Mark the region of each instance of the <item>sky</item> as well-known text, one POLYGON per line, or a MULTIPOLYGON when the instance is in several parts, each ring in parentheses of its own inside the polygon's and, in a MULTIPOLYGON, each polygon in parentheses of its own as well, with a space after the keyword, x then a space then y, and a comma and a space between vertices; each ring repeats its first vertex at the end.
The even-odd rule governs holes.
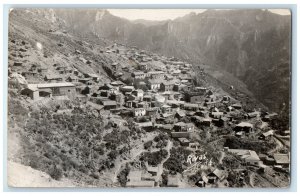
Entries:
MULTIPOLYGON (((150 20, 160 21, 161 20, 174 19, 178 17, 181 17, 191 12, 200 13, 205 11, 207 9, 108 9, 109 12, 114 15, 117 16, 131 20, 141 19, 150 20)), ((283 15, 289 15, 290 13, 288 9, 269 9, 271 12, 283 15)))

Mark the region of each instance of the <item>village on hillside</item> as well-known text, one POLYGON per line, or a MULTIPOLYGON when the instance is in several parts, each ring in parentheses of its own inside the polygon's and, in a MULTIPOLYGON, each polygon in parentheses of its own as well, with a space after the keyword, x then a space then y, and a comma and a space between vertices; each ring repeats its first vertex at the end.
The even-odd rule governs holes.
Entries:
MULTIPOLYGON (((73 64, 65 65, 44 53, 42 57, 51 63, 51 67, 31 62, 33 52, 39 45, 35 46, 25 39, 10 37, 9 68, 8 72, 9 98, 9 129, 14 130, 11 137, 18 135, 19 141, 32 144, 19 150, 23 152, 22 156, 11 158, 15 161, 47 173, 54 179, 70 178, 77 182, 79 186, 130 187, 178 187, 182 188, 193 187, 211 188, 222 187, 288 187, 290 182, 290 130, 274 130, 274 121, 279 115, 259 108, 249 108, 244 100, 239 100, 234 86, 229 86, 226 90, 207 83, 205 70, 199 65, 194 65, 173 57, 168 57, 116 43, 96 50, 102 55, 117 60, 101 65, 103 69, 95 69, 99 63, 85 55, 84 51, 76 48, 63 58, 73 58, 88 68, 73 64), (18 107, 24 107, 23 111, 18 107), (18 124, 17 119, 22 120, 18 124)), ((62 41, 56 45, 62 50, 68 45, 62 41)), ((48 33, 58 34, 57 30, 50 29, 48 33)), ((82 43, 86 48, 91 44, 82 43)), ((62 36, 68 32, 61 32, 62 36)))

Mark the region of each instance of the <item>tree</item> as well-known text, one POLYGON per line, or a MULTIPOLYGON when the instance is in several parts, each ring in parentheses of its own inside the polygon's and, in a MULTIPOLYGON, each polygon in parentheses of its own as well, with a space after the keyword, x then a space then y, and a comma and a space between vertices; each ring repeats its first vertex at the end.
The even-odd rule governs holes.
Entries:
POLYGON ((113 160, 115 160, 118 154, 118 151, 117 150, 113 150, 108 153, 108 157, 113 160))

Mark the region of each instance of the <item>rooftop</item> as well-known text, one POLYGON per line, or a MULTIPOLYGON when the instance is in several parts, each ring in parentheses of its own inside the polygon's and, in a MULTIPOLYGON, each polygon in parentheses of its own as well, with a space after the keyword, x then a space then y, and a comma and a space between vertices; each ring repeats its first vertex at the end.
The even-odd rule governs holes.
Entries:
POLYGON ((133 72, 134 75, 142 75, 146 73, 140 71, 138 72, 133 72))
POLYGON ((239 156, 243 159, 250 160, 254 160, 258 161, 260 160, 256 152, 251 150, 241 149, 229 149, 228 151, 233 153, 239 156))
POLYGON ((287 154, 274 154, 273 156, 276 163, 279 164, 289 164, 290 162, 289 155, 287 154))
POLYGON ((129 187, 154 187, 154 183, 156 182, 152 181, 146 181, 142 180, 144 181, 133 181, 127 182, 126 186, 129 187))
POLYGON ((268 136, 273 135, 274 131, 272 130, 270 130, 262 134, 265 136, 268 136))
POLYGON ((253 125, 250 123, 246 122, 242 122, 237 125, 235 126, 240 127, 249 127, 253 128, 253 125))
POLYGON ((190 141, 186 138, 179 138, 177 139, 181 142, 188 142, 190 141))
POLYGON ((128 175, 127 177, 131 182, 136 181, 140 181, 141 179, 142 171, 137 170, 135 171, 131 170, 128 175))
POLYGON ((28 84, 28 88, 46 88, 61 87, 75 87, 75 85, 71 83, 67 83, 65 82, 63 83, 49 83, 33 84, 28 84))
POLYGON ((170 186, 178 186, 179 185, 178 182, 178 176, 177 175, 175 176, 169 175, 168 177, 168 181, 167 185, 170 186))
POLYGON ((107 100, 109 101, 103 101, 103 105, 106 106, 118 105, 116 103, 116 101, 111 101, 107 100))
POLYGON ((143 122, 139 123, 136 123, 136 125, 138 125, 140 127, 149 127, 153 126, 152 122, 143 122))

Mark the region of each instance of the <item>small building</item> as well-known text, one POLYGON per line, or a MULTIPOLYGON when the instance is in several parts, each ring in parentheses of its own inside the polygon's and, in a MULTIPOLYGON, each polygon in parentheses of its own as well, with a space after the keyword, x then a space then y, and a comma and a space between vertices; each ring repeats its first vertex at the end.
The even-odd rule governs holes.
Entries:
POLYGON ((114 81, 110 83, 112 86, 119 87, 124 85, 125 84, 121 81, 117 80, 118 81, 114 81))
POLYGON ((46 75, 44 78, 45 81, 50 82, 54 82, 52 83, 57 82, 61 82, 63 80, 62 77, 51 75, 46 75))
POLYGON ((225 102, 229 102, 230 101, 230 97, 228 96, 223 96, 222 101, 225 102))
POLYGON ((159 108, 158 107, 155 107, 151 108, 146 108, 146 115, 152 117, 150 116, 155 117, 158 113, 159 108))
POLYGON ((87 85, 91 85, 92 83, 91 78, 78 78, 78 82, 80 82, 87 85))
POLYGON ((146 102, 137 102, 136 100, 136 107, 141 108, 145 108, 146 109, 150 107, 152 105, 150 103, 146 102))
POLYGON ((259 139, 263 140, 267 140, 271 138, 273 136, 274 132, 274 130, 270 130, 266 132, 261 134, 259 137, 259 139))
POLYGON ((140 63, 139 65, 139 69, 142 70, 146 71, 149 70, 150 67, 149 67, 147 63, 140 63))
POLYGON ((155 127, 159 129, 161 129, 167 131, 171 131, 173 128, 173 124, 155 124, 155 127))
POLYGON ((167 186, 170 187, 178 187, 179 185, 179 180, 177 175, 169 175, 168 178, 167 186))
POLYGON ((234 110, 235 109, 231 106, 228 106, 226 109, 227 112, 230 112, 234 110))
POLYGON ((179 122, 174 125, 174 130, 177 132, 190 132, 194 131, 194 127, 193 123, 189 123, 179 122))
POLYGON ((128 181, 126 184, 126 187, 154 187, 155 183, 154 181, 150 181, 142 180, 142 171, 138 170, 137 171, 135 170, 131 170, 128 175, 127 177, 128 181))
POLYGON ((141 116, 145 116, 146 114, 146 109, 144 108, 134 108, 133 111, 134 116, 136 117, 141 116))
POLYGON ((125 98, 123 94, 118 92, 113 92, 111 93, 109 98, 112 100, 116 101, 119 107, 123 105, 124 105, 125 101, 125 98))
POLYGON ((120 86, 120 91, 124 93, 129 92, 131 92, 135 89, 134 86, 122 86, 121 88, 120 86))
POLYGON ((189 146, 190 141, 186 138, 178 138, 179 142, 180 142, 181 146, 189 146))
POLYGON ((187 110, 196 111, 199 109, 199 105, 197 104, 190 103, 186 103, 184 104, 183 105, 183 109, 187 110))
POLYGON ((99 87, 98 90, 104 90, 108 91, 113 89, 116 88, 109 84, 104 84, 104 85, 99 87))
POLYGON ((143 171, 135 170, 130 170, 130 172, 128 174, 127 179, 132 182, 135 181, 139 181, 141 180, 142 172, 143 171))
POLYGON ((203 95, 207 92, 207 88, 205 87, 196 87, 195 86, 194 91, 201 93, 203 95))
POLYGON ((171 132, 171 137, 174 138, 190 138, 190 132, 171 132))
POLYGON ((102 101, 102 103, 104 107, 105 110, 116 109, 117 108, 117 104, 116 101, 106 100, 104 101, 102 101))
POLYGON ((78 82, 78 78, 74 76, 70 76, 65 80, 68 82, 78 82))
POLYGON ((259 165, 261 162, 260 158, 259 157, 255 151, 242 149, 228 149, 227 151, 231 153, 233 153, 240 157, 242 160, 244 164, 248 165, 252 165, 259 166, 259 165))
POLYGON ((20 74, 26 78, 36 77, 38 73, 34 71, 25 71, 27 72, 23 72, 20 74))
POLYGON ((185 111, 180 110, 176 112, 175 117, 175 118, 180 119, 184 118, 186 115, 185 111))
POLYGON ((162 107, 161 105, 161 109, 163 113, 168 113, 172 111, 172 110, 171 106, 170 106, 166 104, 165 103, 162 107))
POLYGON ((195 103, 202 102, 204 98, 203 99, 203 95, 201 91, 199 92, 200 91, 189 92, 189 91, 185 93, 186 101, 188 102, 195 103))
POLYGON ((101 110, 103 110, 104 106, 97 104, 96 104, 92 102, 88 101, 87 100, 86 105, 91 107, 91 108, 99 113, 100 113, 101 110))
POLYGON ((146 95, 143 97, 143 101, 147 102, 151 102, 152 100, 152 96, 150 95, 146 95))
POLYGON ((275 162, 275 164, 281 166, 285 168, 288 168, 290 164, 290 159, 289 154, 281 154, 277 153, 273 155, 275 162))
POLYGON ((209 112, 205 110, 203 110, 195 112, 195 115, 202 117, 208 117, 209 116, 209 112))
POLYGON ((255 112, 247 113, 245 117, 251 119, 249 118, 254 118, 259 117, 260 113, 256 111, 255 112))
POLYGON ((208 180, 206 176, 207 175, 202 175, 204 176, 201 176, 199 180, 195 183, 196 186, 201 187, 205 187, 208 182, 208 180))
POLYGON ((225 171, 223 170, 215 169, 214 171, 210 173, 206 176, 208 180, 208 183, 213 184, 218 183, 216 182, 220 181, 224 180, 226 176, 225 175, 225 171))
POLYGON ((263 121, 268 122, 278 116, 278 114, 276 113, 271 113, 273 114, 268 114, 264 115, 264 117, 262 119, 263 121))
POLYGON ((174 86, 175 82, 173 81, 165 81, 163 82, 162 82, 160 86, 160 90, 165 91, 173 91, 174 86))
POLYGON ((144 91, 140 89, 139 89, 132 91, 132 93, 137 99, 138 100, 143 100, 144 91))
POLYGON ((151 71, 146 73, 147 77, 150 77, 152 79, 156 79, 154 80, 159 79, 163 79, 164 77, 164 72, 162 71, 151 71))
POLYGON ((161 81, 157 80, 148 80, 148 87, 152 90, 159 90, 160 88, 161 81))
POLYGON ((174 91, 178 91, 176 92, 181 91, 186 92, 191 90, 191 86, 190 86, 186 84, 180 84, 176 83, 175 85, 174 83, 174 91))
POLYGON ((14 64, 12 65, 17 66, 22 66, 24 64, 21 62, 14 62, 14 64))
POLYGON ((238 110, 241 109, 242 109, 242 105, 238 103, 231 105, 232 108, 233 106, 233 108, 238 110))
POLYGON ((235 125, 237 126, 233 129, 237 132, 253 133, 254 132, 253 125, 250 123, 246 122, 242 122, 237 125, 235 125))
POLYGON ((201 102, 203 96, 202 95, 198 95, 194 94, 195 95, 191 95, 189 98, 189 102, 193 103, 197 103, 201 102))
POLYGON ((141 123, 136 123, 136 125, 138 128, 142 128, 146 130, 151 130, 153 127, 153 123, 151 122, 139 122, 141 123))
POLYGON ((133 72, 132 75, 133 78, 134 76, 134 79, 145 79, 146 76, 144 72, 133 72))
POLYGON ((203 126, 205 126, 210 127, 212 122, 213 121, 209 118, 205 118, 201 119, 200 125, 201 124, 203 126))
POLYGON ((266 154, 264 158, 261 154, 259 157, 259 158, 264 161, 265 164, 268 165, 275 165, 275 161, 273 157, 271 156, 267 156, 266 154))
POLYGON ((212 118, 219 119, 223 117, 224 113, 222 112, 212 112, 211 115, 212 118))
POLYGON ((70 83, 44 83, 40 84, 28 84, 28 88, 37 88, 39 92, 51 92, 52 96, 63 96, 67 95, 69 98, 73 98, 74 97, 76 93, 76 89, 74 84, 70 83))
POLYGON ((88 73, 83 75, 87 78, 91 78, 93 81, 98 82, 99 80, 99 76, 96 74, 90 73, 88 73))
POLYGON ((24 95, 31 98, 31 99, 35 100, 39 98, 39 92, 37 87, 31 86, 33 87, 28 87, 24 89, 21 91, 21 95, 24 95))
POLYGON ((200 148, 200 144, 197 142, 190 142, 188 146, 190 147, 188 148, 195 149, 196 149, 196 150, 200 148))

